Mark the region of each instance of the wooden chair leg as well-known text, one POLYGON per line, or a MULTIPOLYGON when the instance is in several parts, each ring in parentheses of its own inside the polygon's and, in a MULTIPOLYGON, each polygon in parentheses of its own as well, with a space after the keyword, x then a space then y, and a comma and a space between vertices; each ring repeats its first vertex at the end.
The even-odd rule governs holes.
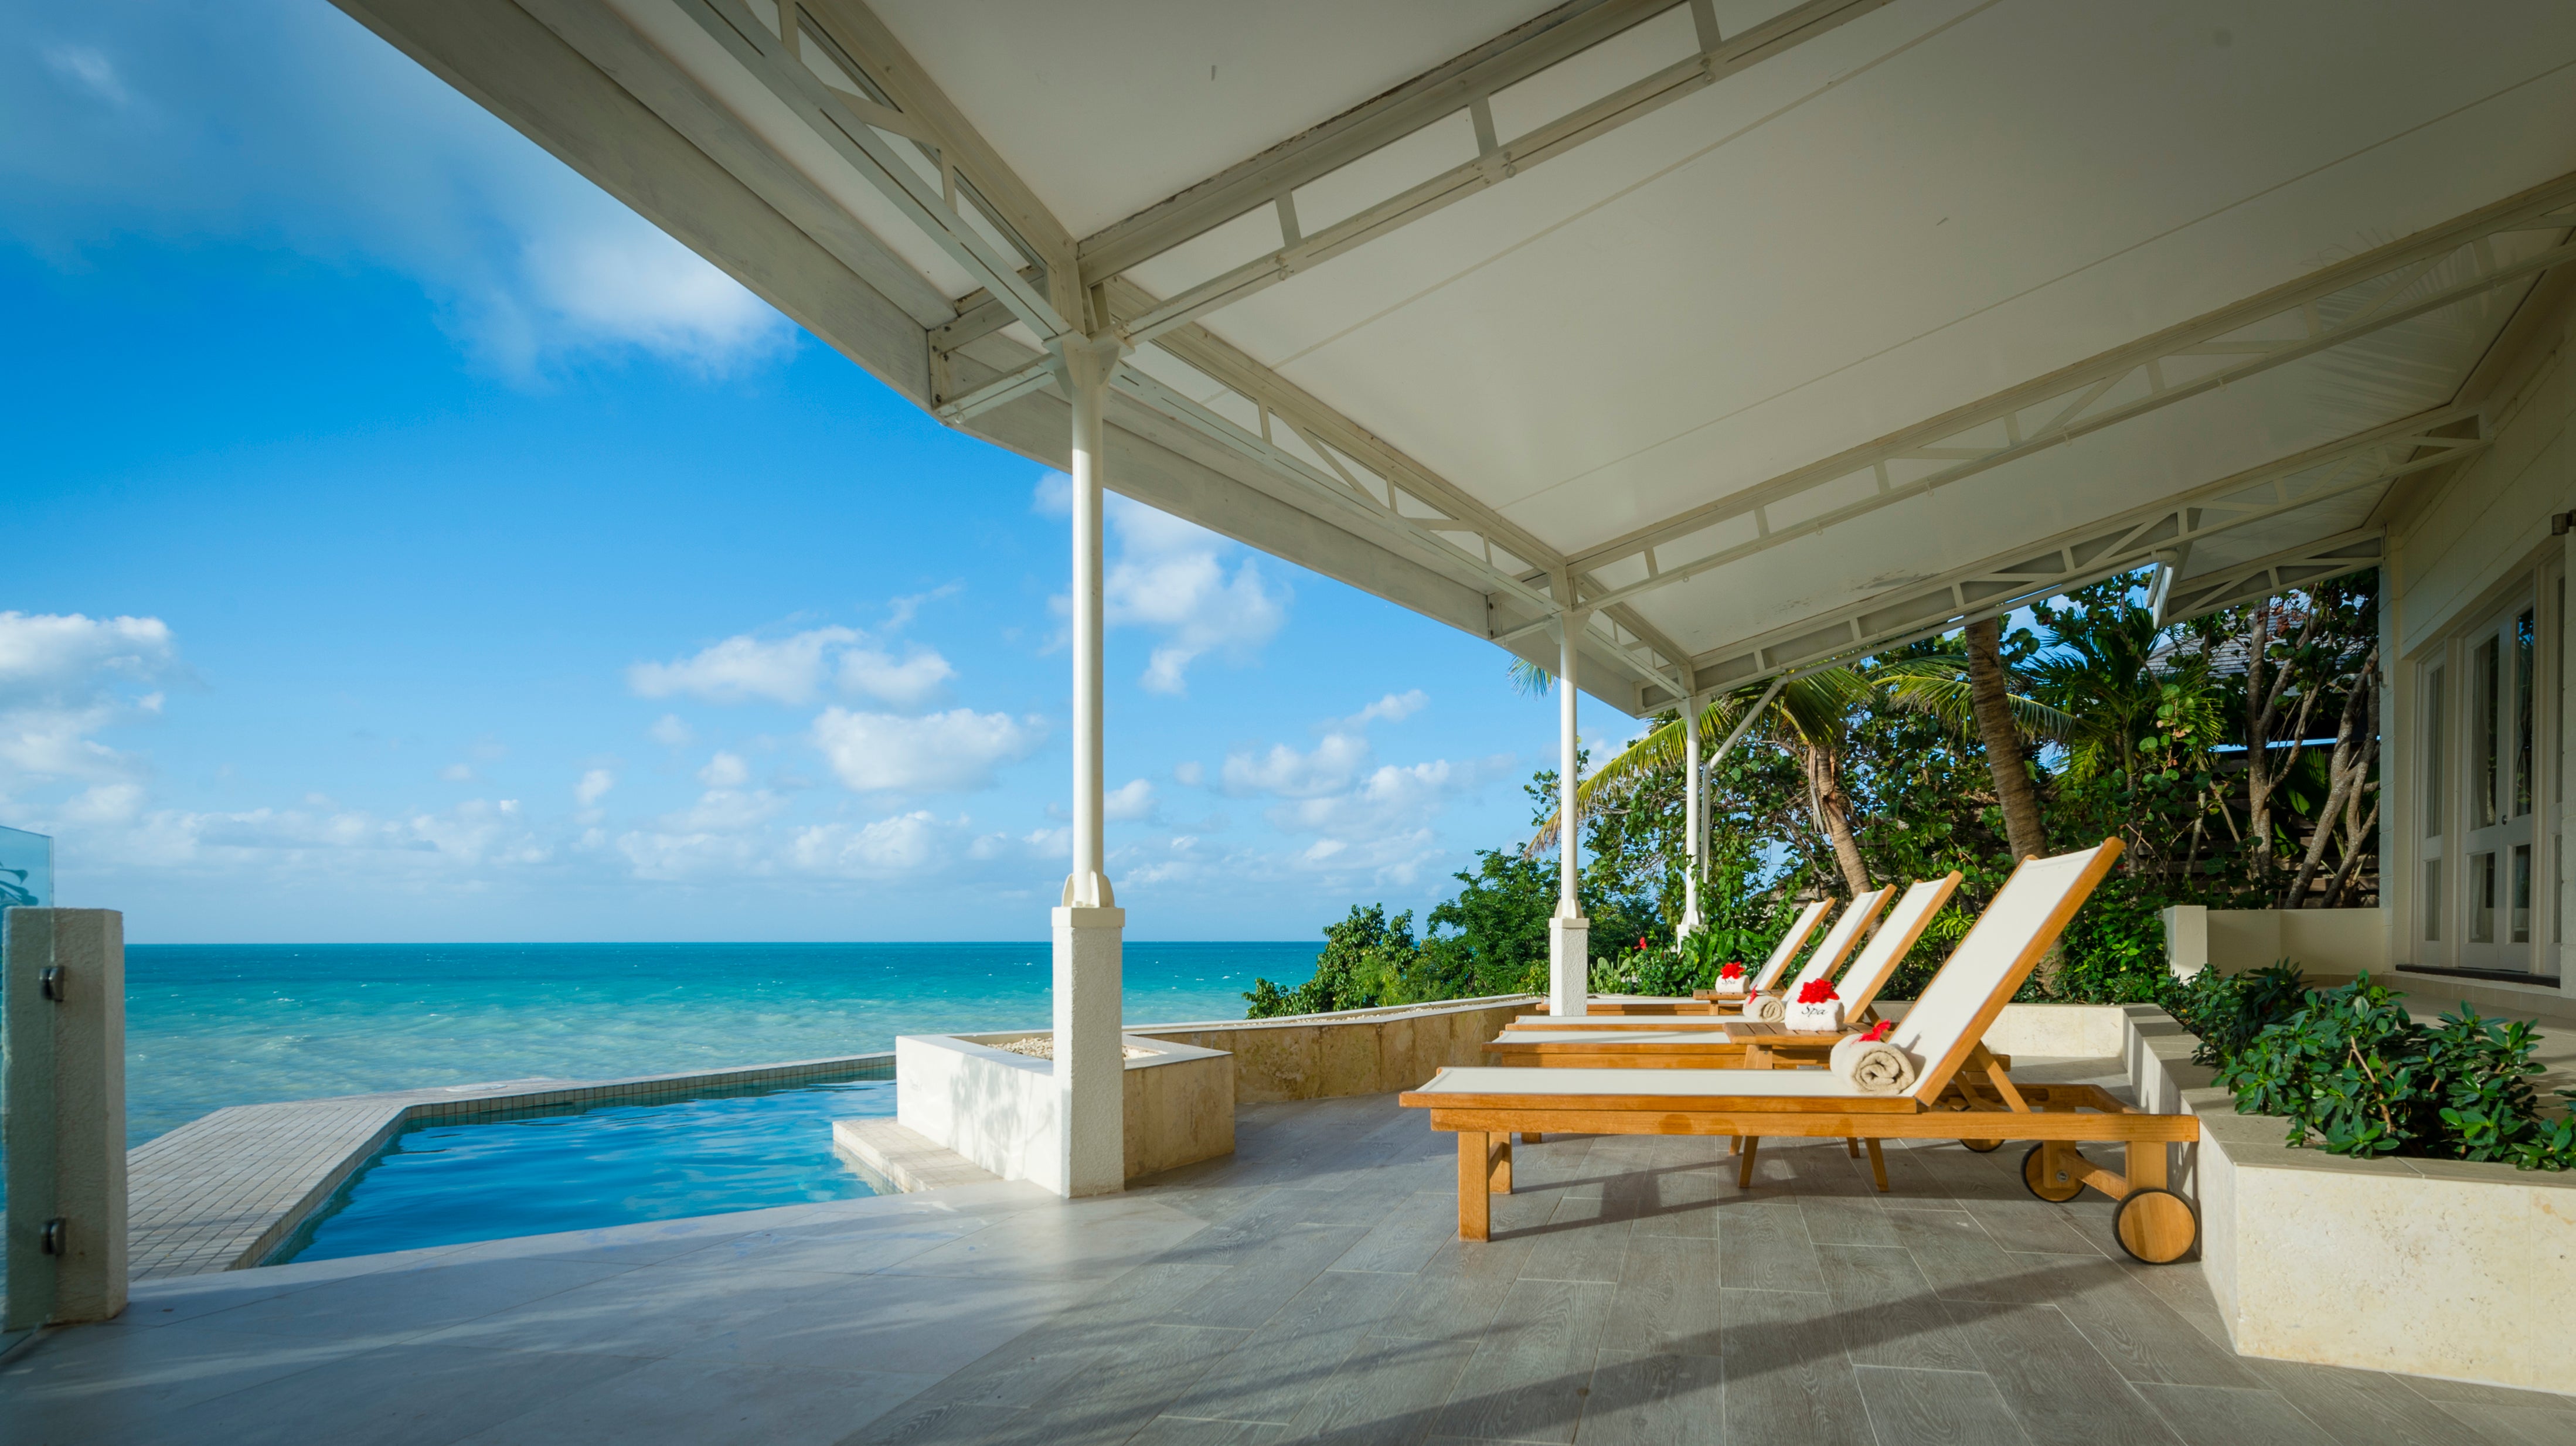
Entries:
POLYGON ((1512 1142, 1509 1133, 1492 1135, 1491 1158, 1489 1169, 1490 1192, 1508 1195, 1513 1191, 1512 1142))
POLYGON ((1740 1136, 1730 1137, 1728 1152, 1730 1156, 1740 1155, 1744 1152, 1745 1140, 1740 1136))
POLYGON ((1884 1193, 1890 1190, 1880 1143, 1876 1138, 1863 1140, 1877 1191, 1884 1193))
POLYGON ((1859 1158, 1861 1151, 1860 1143, 1857 1138, 1846 1138, 1847 1153, 1850 1158, 1859 1158))
POLYGON ((2140 1141, 2127 1143, 2124 1171, 2129 1192, 2146 1188, 2168 1189, 2168 1145, 2160 1141, 2140 1141))
POLYGON ((1742 1149, 1739 1166, 1739 1187, 1749 1188, 1752 1183, 1760 1137, 1742 1137, 1742 1149))
POLYGON ((1521 1132, 1518 1138, 1521 1143, 1535 1145, 1543 1142, 1544 1136, 1542 1132, 1521 1132))
POLYGON ((1465 1240, 1482 1241, 1490 1239, 1489 1148, 1487 1133, 1479 1131, 1459 1131, 1458 1136, 1458 1195, 1459 1237, 1465 1240))

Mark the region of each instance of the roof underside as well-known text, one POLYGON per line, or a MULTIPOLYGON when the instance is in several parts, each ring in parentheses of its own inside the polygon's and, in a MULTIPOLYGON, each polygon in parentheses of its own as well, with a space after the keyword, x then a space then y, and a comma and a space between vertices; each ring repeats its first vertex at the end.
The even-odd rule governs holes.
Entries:
POLYGON ((1586 618, 1584 689, 1627 711, 1909 638, 2128 568, 2159 564, 2174 617, 2369 561, 2392 487, 2485 445, 2473 375, 2548 267, 2576 252, 2576 8, 2547 3, 2062 6, 2043 0, 1773 0, 1212 6, 1189 0, 876 0, 530 0, 341 0, 348 9, 924 406, 1009 448, 1060 462, 1067 428, 1044 345, 1061 332, 1116 330, 1135 343, 1113 399, 1112 487, 1546 661, 1565 605, 1586 618))

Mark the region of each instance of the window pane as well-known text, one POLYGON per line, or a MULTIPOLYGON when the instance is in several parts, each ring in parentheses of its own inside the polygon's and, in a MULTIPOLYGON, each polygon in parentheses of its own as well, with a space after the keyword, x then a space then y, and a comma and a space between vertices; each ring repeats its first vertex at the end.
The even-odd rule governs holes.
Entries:
POLYGON ((2468 942, 2475 944, 2495 943, 2496 859, 2492 852, 2472 854, 2469 859, 2468 902, 2470 919, 2468 942))
MULTIPOLYGON (((2442 891, 2442 862, 2437 859, 2425 863, 2422 902, 2424 925, 2423 939, 2428 942, 2437 942, 2441 939, 2442 891)), ((2439 961, 2428 958, 2425 962, 2434 963, 2439 961)))
POLYGON ((2514 673, 2513 795, 2512 816, 2521 817, 2531 813, 2534 790, 2534 714, 2533 664, 2536 657, 2534 615, 2528 608, 2517 617, 2513 630, 2515 658, 2514 673))
POLYGON ((2476 762, 2471 803, 2474 827, 2487 827, 2498 822, 2499 782, 2502 742, 2500 735, 2500 642, 2491 635, 2479 644, 2474 654, 2471 698, 2473 746, 2476 762))
POLYGON ((2531 939, 2530 891, 2531 887, 2531 845, 2515 845, 2512 851, 2512 894, 2511 943, 2528 944, 2531 939))
POLYGON ((2427 671, 2425 718, 2425 837, 2441 838, 2444 831, 2447 757, 2443 724, 2446 713, 2445 670, 2437 666, 2427 671))

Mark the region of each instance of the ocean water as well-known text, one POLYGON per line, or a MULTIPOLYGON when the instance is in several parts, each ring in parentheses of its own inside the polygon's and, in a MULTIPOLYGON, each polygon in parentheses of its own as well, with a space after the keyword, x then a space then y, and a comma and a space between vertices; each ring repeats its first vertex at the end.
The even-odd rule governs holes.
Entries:
MULTIPOLYGON (((896 1034, 1043 1027, 1050 1023, 1051 950, 1041 944, 299 945, 136 945, 128 947, 128 1140, 138 1144, 222 1106, 417 1087, 539 1077, 601 1078, 826 1057, 890 1049, 896 1034)), ((1240 1018, 1255 975, 1291 984, 1310 977, 1319 944, 1291 943, 1129 943, 1124 962, 1125 1017, 1131 1024, 1240 1018)))

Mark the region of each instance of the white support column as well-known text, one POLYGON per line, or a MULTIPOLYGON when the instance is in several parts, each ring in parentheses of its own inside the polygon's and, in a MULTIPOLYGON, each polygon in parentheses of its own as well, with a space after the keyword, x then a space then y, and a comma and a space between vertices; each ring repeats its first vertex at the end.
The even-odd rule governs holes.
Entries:
POLYGON ((1121 1020, 1123 915, 1105 873, 1103 709, 1103 497, 1105 464, 1104 396, 1117 356, 1116 344, 1069 337, 1061 345, 1063 383, 1071 404, 1073 738, 1072 867, 1053 915, 1053 1035, 1059 1133, 1055 1178, 1036 1181, 1068 1197, 1118 1192, 1124 1188, 1123 1067, 1121 1020))
POLYGON ((1686 791, 1686 853, 1685 906, 1676 937, 1686 936, 1702 927, 1704 921, 1700 904, 1701 876, 1705 867, 1702 855, 1706 835, 1704 788, 1702 776, 1700 718, 1704 700, 1696 694, 1684 699, 1686 791))
POLYGON ((1578 645, 1588 614, 1569 610, 1561 620, 1558 686, 1560 690, 1560 901, 1550 926, 1550 1012, 1558 1018, 1584 1016, 1588 1011, 1588 919, 1581 914, 1578 888, 1577 729, 1577 677, 1578 645))

